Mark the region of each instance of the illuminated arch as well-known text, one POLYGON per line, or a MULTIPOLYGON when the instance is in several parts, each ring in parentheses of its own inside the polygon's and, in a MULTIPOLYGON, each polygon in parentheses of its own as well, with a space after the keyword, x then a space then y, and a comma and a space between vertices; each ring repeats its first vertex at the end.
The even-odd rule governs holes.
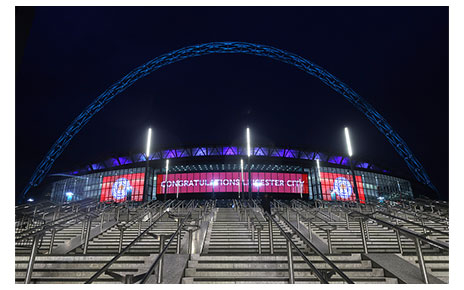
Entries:
POLYGON ((162 67, 188 58, 211 54, 237 53, 268 57, 294 66, 317 78, 342 95, 359 110, 382 132, 398 153, 404 160, 418 181, 427 185, 435 191, 438 191, 431 182, 421 163, 415 157, 403 139, 399 136, 382 116, 365 100, 345 84, 324 69, 306 59, 294 54, 272 47, 258 44, 239 42, 214 42, 182 48, 162 55, 138 67, 111 86, 99 96, 78 116, 58 139, 38 166, 22 193, 23 198, 31 188, 40 184, 54 163, 75 135, 86 125, 89 120, 117 95, 129 87, 135 82, 162 67))

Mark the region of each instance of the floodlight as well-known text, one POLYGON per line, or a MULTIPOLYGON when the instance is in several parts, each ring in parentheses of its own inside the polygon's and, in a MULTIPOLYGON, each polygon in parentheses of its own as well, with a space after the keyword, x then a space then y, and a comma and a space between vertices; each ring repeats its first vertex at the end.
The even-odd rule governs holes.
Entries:
POLYGON ((250 131, 248 127, 246 132, 247 136, 247 152, 249 158, 251 156, 250 141, 250 131))
POLYGON ((346 140, 348 151, 349 156, 351 157, 352 155, 352 151, 351 144, 350 140, 349 131, 347 127, 345 127, 345 132, 346 140))
POLYGON ((147 141, 146 156, 147 160, 149 159, 150 151, 151 134, 151 128, 149 128, 148 131, 147 141))

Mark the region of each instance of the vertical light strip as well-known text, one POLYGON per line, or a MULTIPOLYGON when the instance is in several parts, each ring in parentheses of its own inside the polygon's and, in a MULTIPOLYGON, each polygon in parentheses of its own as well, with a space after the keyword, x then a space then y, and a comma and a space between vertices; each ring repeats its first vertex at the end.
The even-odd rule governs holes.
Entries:
POLYGON ((147 160, 149 159, 150 151, 151 134, 151 128, 149 128, 148 131, 147 141, 146 156, 147 160))
POLYGON ((248 127, 246 132, 247 138, 247 147, 248 157, 252 156, 251 155, 250 142, 250 131, 248 127))
POLYGON ((241 186, 243 183, 243 178, 244 180, 243 172, 243 168, 244 170, 243 165, 243 159, 241 159, 241 186))
POLYGON ((345 132, 346 140, 348 151, 349 156, 351 157, 352 155, 352 151, 350 139, 349 132, 347 127, 345 127, 345 132))
POLYGON ((166 170, 165 181, 165 185, 167 189, 168 174, 169 168, 169 159, 167 159, 166 162, 166 170))

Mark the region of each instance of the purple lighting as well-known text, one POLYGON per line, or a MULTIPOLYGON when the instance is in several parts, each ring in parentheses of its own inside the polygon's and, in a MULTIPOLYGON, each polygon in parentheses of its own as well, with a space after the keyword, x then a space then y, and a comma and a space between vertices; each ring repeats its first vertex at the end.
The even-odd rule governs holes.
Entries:
MULTIPOLYGON (((153 152, 148 158, 148 160, 154 160, 193 157, 210 156, 240 156, 247 155, 246 147, 232 146, 219 146, 217 147, 199 147, 175 149, 153 152)), ((259 146, 251 148, 253 156, 264 156, 290 158, 294 158, 304 160, 319 160, 325 162, 346 166, 350 166, 349 157, 329 155, 319 152, 302 151, 293 149, 273 148, 259 146)), ((89 165, 75 172, 84 173, 91 171, 111 168, 129 164, 145 162, 147 158, 145 153, 138 153, 129 156, 110 158, 102 162, 89 165)), ((365 162, 358 162, 354 167, 368 169, 385 173, 391 173, 390 171, 382 169, 372 164, 365 162)))
POLYGON ((333 156, 329 158, 328 162, 331 163, 336 164, 340 164, 341 160, 342 162, 342 157, 340 156, 333 156))
POLYGON ((297 150, 285 150, 285 156, 283 157, 290 158, 296 158, 296 156, 298 156, 297 150))
POLYGON ((260 147, 255 147, 254 150, 254 155, 257 156, 264 156, 268 155, 264 152, 264 148, 260 147))
POLYGON ((223 147, 223 150, 222 155, 237 155, 237 147, 223 147))
POLYGON ((369 164, 367 163, 360 163, 356 164, 356 167, 361 168, 368 168, 369 166, 369 164))
POLYGON ((188 157, 188 152, 187 154, 186 150, 175 150, 176 157, 188 157))
POLYGON ((202 147, 198 148, 194 148, 193 151, 193 156, 206 156, 206 148, 202 147))
POLYGON ((133 162, 127 157, 119 157, 119 162, 120 160, 121 165, 131 164, 133 162))
POLYGON ((349 159, 350 158, 347 157, 343 158, 343 159, 340 164, 342 165, 349 166, 349 159))
POLYGON ((165 159, 175 158, 176 157, 175 152, 175 150, 167 150, 163 151, 164 160, 165 159))

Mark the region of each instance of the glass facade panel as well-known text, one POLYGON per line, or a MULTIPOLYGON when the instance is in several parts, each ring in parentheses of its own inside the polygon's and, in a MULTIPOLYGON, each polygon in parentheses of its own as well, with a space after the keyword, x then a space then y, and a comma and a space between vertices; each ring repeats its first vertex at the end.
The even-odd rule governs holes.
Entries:
MULTIPOLYGON (((92 198, 102 201, 112 200, 118 202, 130 199, 136 201, 142 201, 144 192, 145 178, 146 178, 147 193, 146 200, 156 199, 156 194, 164 194, 165 174, 164 169, 156 169, 150 168, 146 174, 146 167, 139 167, 126 169, 112 170, 67 178, 57 181, 52 184, 51 200, 58 203, 92 198)), ((298 172, 286 173, 277 171, 269 172, 252 172, 253 186, 253 192, 257 191, 258 184, 261 192, 304 194, 304 199, 343 200, 351 201, 355 200, 354 187, 351 170, 346 168, 322 167, 309 166, 298 172)), ((217 171, 215 172, 197 172, 169 173, 168 178, 168 193, 173 194, 177 193, 177 185, 180 193, 194 193, 213 192, 211 181, 215 179, 218 183, 215 192, 238 192, 241 175, 239 171, 217 171)), ((383 200, 412 199, 413 194, 410 182, 407 180, 383 174, 358 170, 355 170, 356 181, 361 201, 374 202, 383 200)), ((244 192, 248 191, 248 173, 244 171, 244 192)), ((192 165, 192 167, 202 168, 202 165, 192 165)))

